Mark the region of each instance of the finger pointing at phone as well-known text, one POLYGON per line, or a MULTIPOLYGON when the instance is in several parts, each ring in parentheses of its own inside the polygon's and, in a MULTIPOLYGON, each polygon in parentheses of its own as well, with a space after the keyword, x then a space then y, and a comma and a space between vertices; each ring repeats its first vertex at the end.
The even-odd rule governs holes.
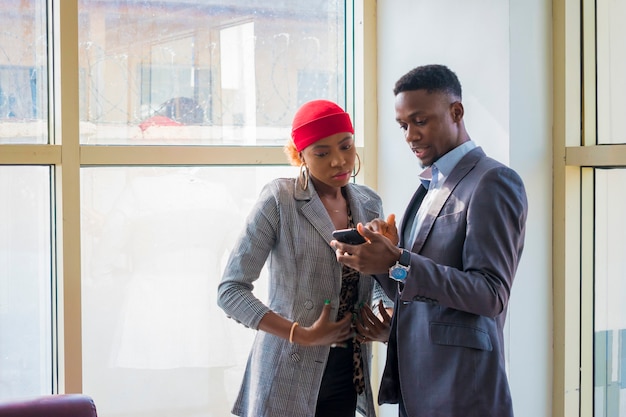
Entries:
MULTIPOLYGON (((357 227, 358 232, 370 242, 368 244, 352 245, 334 240, 329 243, 335 250, 337 261, 359 271, 365 274, 379 274, 386 273, 391 266, 400 258, 401 251, 391 239, 380 232, 376 232, 366 227, 359 223, 357 227)), ((395 220, 392 227, 395 228, 395 220)))
POLYGON ((373 231, 378 232, 390 239, 396 246, 399 242, 399 238, 395 220, 395 214, 391 214, 387 217, 386 221, 382 219, 375 219, 369 222, 365 225, 363 227, 373 231))

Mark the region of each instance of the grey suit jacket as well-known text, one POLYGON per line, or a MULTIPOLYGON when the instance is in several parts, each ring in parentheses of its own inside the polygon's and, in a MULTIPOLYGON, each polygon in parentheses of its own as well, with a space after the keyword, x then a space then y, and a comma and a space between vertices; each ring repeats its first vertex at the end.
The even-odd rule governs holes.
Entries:
MULTIPOLYGON (((311 182, 304 192, 294 179, 277 179, 267 184, 262 191, 230 256, 218 290, 218 304, 231 317, 246 326, 256 329, 263 315, 271 309, 287 319, 299 322, 303 326, 311 326, 319 316, 326 299, 331 300, 333 320, 336 318, 341 286, 341 265, 337 262, 333 248, 328 244, 332 239, 333 224, 311 182), (261 302, 251 291, 267 260, 269 273, 268 306, 261 302)), ((303 347, 265 332, 258 332, 252 347, 241 388, 233 410, 236 415, 254 417, 284 416, 297 417, 313 417, 320 385, 330 346, 303 347)), ((372 189, 360 185, 348 184, 347 195, 355 224, 383 216, 381 199, 372 189)), ((370 302, 375 281, 369 276, 362 276, 359 285, 359 302, 370 302)), ((359 396, 359 404, 366 416, 375 416, 371 386, 368 382, 364 395, 359 396)), ((363 348, 365 379, 369 382, 371 349, 368 343, 363 348)))
MULTIPOLYGON (((379 394, 379 403, 397 403, 401 398, 410 417, 509 417, 514 416, 505 367, 503 332, 511 288, 523 247, 527 209, 525 189, 519 176, 511 169, 485 155, 481 148, 476 148, 464 156, 449 175, 429 210, 413 247, 409 274, 404 284, 398 284, 384 275, 377 278, 396 302, 386 364, 379 394)), ((420 185, 406 211, 401 229, 401 246, 409 231, 405 229, 427 191, 420 185)))

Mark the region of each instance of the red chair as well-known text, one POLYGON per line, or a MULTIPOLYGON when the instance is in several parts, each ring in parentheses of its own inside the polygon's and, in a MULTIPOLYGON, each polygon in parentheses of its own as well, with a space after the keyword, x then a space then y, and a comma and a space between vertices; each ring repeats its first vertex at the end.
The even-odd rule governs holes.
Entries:
POLYGON ((47 395, 17 400, 5 401, 0 401, 0 417, 97 417, 96 407, 91 397, 83 394, 59 394, 55 395, 47 395))

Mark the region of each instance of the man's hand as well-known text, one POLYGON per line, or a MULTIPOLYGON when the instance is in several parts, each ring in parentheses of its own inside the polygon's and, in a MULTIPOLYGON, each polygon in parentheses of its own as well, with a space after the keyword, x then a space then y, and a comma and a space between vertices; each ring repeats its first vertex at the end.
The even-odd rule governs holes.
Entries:
MULTIPOLYGON (((359 223, 356 229, 370 242, 358 245, 353 245, 342 243, 336 240, 330 242, 331 246, 336 249, 336 257, 339 262, 359 271, 365 274, 380 274, 387 273, 389 268, 400 258, 401 251, 391 239, 381 233, 372 230, 359 223)), ((397 241, 397 232, 394 219, 392 227, 388 224, 381 229, 389 233, 391 237, 397 241)), ((371 221, 368 225, 372 225, 371 221)))
POLYGON ((389 239, 393 243, 397 246, 399 239, 398 233, 395 220, 395 214, 390 214, 385 222, 383 219, 375 219, 365 225, 364 227, 375 232, 380 233, 389 239))

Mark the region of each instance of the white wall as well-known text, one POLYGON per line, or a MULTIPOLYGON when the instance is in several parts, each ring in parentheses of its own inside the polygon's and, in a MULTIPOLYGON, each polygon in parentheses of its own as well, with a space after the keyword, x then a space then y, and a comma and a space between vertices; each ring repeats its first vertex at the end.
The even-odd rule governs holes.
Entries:
MULTIPOLYGON (((399 219, 418 182, 419 164, 409 150, 394 119, 392 88, 396 80, 413 67, 424 64, 438 63, 447 65, 457 73, 463 86, 466 124, 470 135, 489 155, 513 167, 524 179, 529 199, 529 214, 525 249, 512 292, 507 329, 507 353, 510 381, 516 417, 545 417, 551 416, 552 358, 551 207, 552 180, 551 161, 551 2, 547 0, 436 0, 378 0, 378 71, 379 165, 378 190, 384 200, 386 213, 396 213, 399 219)), ((380 417, 397 416, 397 407, 385 405, 381 409, 380 417)))

